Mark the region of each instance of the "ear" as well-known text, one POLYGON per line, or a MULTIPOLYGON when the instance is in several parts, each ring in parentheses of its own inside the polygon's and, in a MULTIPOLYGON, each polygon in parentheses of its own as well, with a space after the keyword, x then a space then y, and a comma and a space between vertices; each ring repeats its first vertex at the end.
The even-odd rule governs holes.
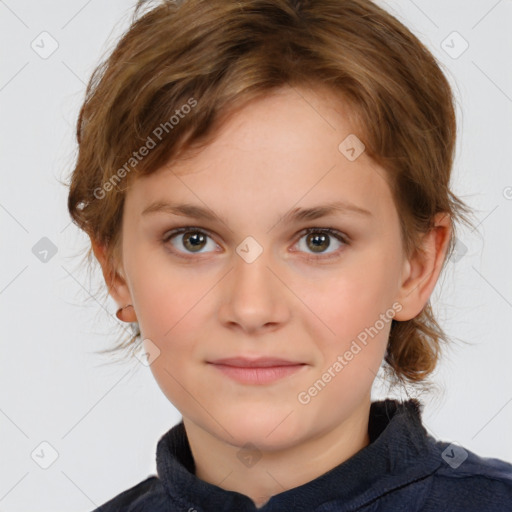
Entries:
MULTIPOLYGON (((105 246, 98 243, 91 237, 91 244, 94 255, 100 264, 105 281, 107 285, 108 291, 117 304, 120 309, 130 304, 133 305, 131 293, 125 279, 121 274, 114 266, 112 262, 108 259, 105 246)), ((137 322, 134 308, 127 308, 123 314, 126 322, 137 322)))
POLYGON ((395 315, 395 319, 399 321, 409 320, 417 316, 422 310, 428 301, 432 293, 441 271, 448 247, 452 231, 452 225, 450 215, 443 212, 436 215, 433 228, 424 235, 421 246, 422 251, 416 251, 412 258, 405 261, 401 284, 397 300, 402 306, 402 310, 395 315))

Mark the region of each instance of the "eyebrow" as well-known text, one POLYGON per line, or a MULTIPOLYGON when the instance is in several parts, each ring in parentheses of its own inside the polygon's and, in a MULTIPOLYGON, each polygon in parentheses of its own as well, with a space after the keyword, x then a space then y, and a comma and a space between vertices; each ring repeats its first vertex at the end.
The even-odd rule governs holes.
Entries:
MULTIPOLYGON (((278 222, 292 222, 313 220, 338 213, 359 215, 368 218, 374 216, 371 212, 350 202, 344 201, 336 201, 307 208, 295 208, 286 213, 278 222)), ((152 213, 159 212, 188 217, 200 220, 207 220, 215 222, 220 222, 228 226, 227 220, 209 209, 198 205, 188 204, 177 204, 164 201, 155 201, 148 206, 142 211, 141 216, 147 215, 152 213)))

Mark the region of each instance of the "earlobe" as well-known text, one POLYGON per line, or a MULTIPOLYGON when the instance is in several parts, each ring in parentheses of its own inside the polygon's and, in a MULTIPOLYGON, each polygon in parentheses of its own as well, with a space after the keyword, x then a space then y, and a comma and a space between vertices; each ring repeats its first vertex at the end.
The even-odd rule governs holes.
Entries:
POLYGON ((137 321, 133 307, 127 308, 126 307, 133 304, 131 294, 125 279, 121 276, 107 256, 106 246, 98 243, 91 238, 91 244, 93 252, 101 267, 104 279, 108 289, 108 292, 118 305, 119 308, 126 308, 123 313, 127 318, 122 320, 128 322, 135 322, 137 321))
POLYGON ((405 321, 416 317, 423 310, 431 295, 439 277, 445 258, 451 234, 451 220, 446 213, 437 214, 434 226, 423 238, 421 247, 404 265, 403 279, 397 300, 402 306, 401 310, 394 318, 399 321, 405 321))

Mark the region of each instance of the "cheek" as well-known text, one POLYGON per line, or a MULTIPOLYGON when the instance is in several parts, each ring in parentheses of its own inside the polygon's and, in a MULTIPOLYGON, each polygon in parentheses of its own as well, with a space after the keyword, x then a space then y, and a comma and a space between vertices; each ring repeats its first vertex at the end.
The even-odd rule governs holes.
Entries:
POLYGON ((335 420, 340 412, 330 406, 335 403, 346 409, 356 407, 370 391, 385 355, 392 321, 396 313, 393 304, 389 275, 383 263, 375 262, 375 265, 370 273, 363 264, 359 270, 355 269, 316 288, 313 294, 309 295, 315 313, 307 323, 309 330, 309 337, 315 341, 319 351, 318 369, 303 390, 307 393, 310 388, 314 394, 318 385, 322 390, 316 403, 316 407, 323 407, 325 414, 335 420))
POLYGON ((206 304, 204 298, 211 286, 207 281, 199 279, 186 279, 186 273, 168 269, 163 272, 155 267, 147 266, 146 270, 140 266, 140 275, 134 290, 137 306, 137 311, 142 338, 151 340, 151 344, 145 341, 151 355, 151 350, 158 354, 150 366, 151 371, 160 389, 170 402, 179 410, 190 408, 190 396, 189 391, 197 377, 194 373, 198 367, 190 362, 200 359, 198 355, 200 336, 200 326, 206 324, 208 316, 205 310, 206 304))
POLYGON ((310 280, 300 294, 315 320, 319 330, 324 333, 322 339, 335 341, 354 337, 367 327, 374 325, 379 319, 392 305, 394 293, 392 274, 388 266, 381 261, 365 261, 361 259, 359 263, 342 269, 335 275, 326 273, 325 278, 321 276, 312 285, 310 280))
POLYGON ((158 340, 159 344, 167 344, 173 339, 179 342, 185 334, 194 332, 194 324, 196 329, 199 321, 198 317, 201 313, 201 301, 213 284, 213 279, 208 279, 207 274, 203 278, 184 266, 171 263, 163 249, 145 250, 141 249, 133 252, 127 266, 127 273, 130 277, 130 286, 142 335, 148 338, 158 340))
POLYGON ((312 312, 308 312, 304 326, 311 339, 315 340, 320 353, 319 377, 329 368, 337 376, 331 389, 335 394, 347 386, 353 387, 356 383, 362 389, 370 386, 378 371, 384 357, 391 327, 396 311, 393 307, 395 289, 393 288, 394 272, 386 259, 371 251, 366 254, 360 254, 354 262, 345 266, 335 276, 331 275, 316 280, 314 286, 309 285, 302 290, 301 296, 312 312), (336 368, 332 368, 335 363, 339 363, 336 368))

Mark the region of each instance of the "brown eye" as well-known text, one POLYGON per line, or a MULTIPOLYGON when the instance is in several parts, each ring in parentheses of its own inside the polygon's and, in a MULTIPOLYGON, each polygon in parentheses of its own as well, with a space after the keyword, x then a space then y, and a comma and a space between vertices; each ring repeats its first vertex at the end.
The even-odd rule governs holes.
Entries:
MULTIPOLYGON (((163 242, 166 244, 169 243, 174 247, 174 252, 181 253, 193 253, 210 252, 201 250, 208 246, 208 242, 212 238, 207 233, 201 230, 192 228, 182 228, 173 231, 164 236, 163 242)), ((216 246, 212 239, 211 243, 211 249, 214 250, 216 246)))
POLYGON ((314 252, 321 252, 329 247, 330 244, 329 235, 322 233, 309 233, 306 237, 306 243, 310 249, 314 252))
POLYGON ((318 254, 320 259, 324 253, 326 258, 335 256, 340 252, 339 248, 349 244, 348 238, 338 231, 330 228, 309 228, 302 235, 298 242, 299 250, 307 253, 308 254, 314 253, 318 254), (326 251, 333 245, 334 250, 330 251, 326 251))
POLYGON ((199 232, 186 232, 183 237, 183 244, 187 249, 193 252, 202 249, 206 242, 206 237, 203 233, 199 232))

